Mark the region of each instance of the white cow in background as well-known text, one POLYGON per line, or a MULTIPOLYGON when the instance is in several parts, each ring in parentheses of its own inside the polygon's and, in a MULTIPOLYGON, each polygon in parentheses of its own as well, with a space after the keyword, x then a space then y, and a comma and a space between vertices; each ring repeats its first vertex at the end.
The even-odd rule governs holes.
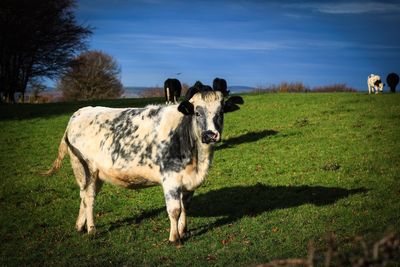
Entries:
POLYGON ((374 94, 378 94, 379 90, 381 93, 385 84, 382 83, 380 75, 370 74, 367 81, 368 83, 368 90, 369 94, 370 94, 374 92, 376 93, 374 94))

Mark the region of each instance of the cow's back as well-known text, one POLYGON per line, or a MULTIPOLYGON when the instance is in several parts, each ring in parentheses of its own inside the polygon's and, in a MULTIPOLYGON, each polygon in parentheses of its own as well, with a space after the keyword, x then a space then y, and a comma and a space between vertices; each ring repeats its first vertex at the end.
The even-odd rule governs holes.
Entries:
POLYGON ((375 82, 382 79, 381 78, 379 75, 371 74, 368 77, 368 81, 367 79, 368 85, 373 86, 374 86, 375 82))
POLYGON ((99 172, 100 178, 127 187, 135 187, 136 184, 159 183, 161 179, 160 167, 157 161, 161 156, 160 154, 167 143, 171 130, 179 123, 181 116, 179 115, 175 106, 149 106, 145 108, 136 108, 118 109, 102 107, 86 107, 79 110, 71 117, 67 130, 67 135, 70 145, 77 149, 94 170, 99 172))

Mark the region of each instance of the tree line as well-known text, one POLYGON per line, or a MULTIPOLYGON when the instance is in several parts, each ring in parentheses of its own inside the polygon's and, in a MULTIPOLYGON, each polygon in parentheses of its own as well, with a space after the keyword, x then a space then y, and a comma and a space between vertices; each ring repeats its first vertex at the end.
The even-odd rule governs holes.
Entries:
POLYGON ((76 8, 76 0, 1 0, 0 6, 0 102, 16 103, 15 94, 19 93, 23 99, 28 87, 32 87, 36 90, 43 90, 42 80, 45 78, 59 81, 57 87, 62 91, 65 98, 73 100, 119 97, 122 93, 122 85, 119 78, 120 69, 115 59, 101 51, 88 51, 87 39, 93 32, 91 27, 77 22, 74 12, 76 8))

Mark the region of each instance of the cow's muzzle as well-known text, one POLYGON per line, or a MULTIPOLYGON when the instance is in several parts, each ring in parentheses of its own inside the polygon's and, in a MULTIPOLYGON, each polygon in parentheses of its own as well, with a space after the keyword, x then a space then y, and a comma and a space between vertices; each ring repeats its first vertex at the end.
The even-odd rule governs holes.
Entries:
POLYGON ((220 134, 218 132, 214 132, 209 130, 204 132, 203 131, 201 138, 203 143, 208 144, 218 142, 220 141, 220 134))

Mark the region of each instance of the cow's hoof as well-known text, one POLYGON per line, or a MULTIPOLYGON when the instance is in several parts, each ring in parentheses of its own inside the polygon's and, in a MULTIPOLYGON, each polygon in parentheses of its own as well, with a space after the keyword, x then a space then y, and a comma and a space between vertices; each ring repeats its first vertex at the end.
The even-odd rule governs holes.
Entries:
POLYGON ((176 246, 176 247, 181 246, 182 246, 182 242, 180 238, 175 239, 177 240, 171 240, 171 239, 167 241, 170 243, 170 244, 176 246))
POLYGON ((75 228, 78 233, 80 233, 84 232, 85 228, 85 225, 76 225, 75 228))
POLYGON ((88 231, 88 235, 91 236, 95 236, 97 232, 95 226, 90 226, 92 227, 89 227, 88 231))
POLYGON ((170 244, 175 246, 177 248, 181 248, 182 247, 182 243, 180 239, 179 240, 173 241, 169 241, 170 244))

